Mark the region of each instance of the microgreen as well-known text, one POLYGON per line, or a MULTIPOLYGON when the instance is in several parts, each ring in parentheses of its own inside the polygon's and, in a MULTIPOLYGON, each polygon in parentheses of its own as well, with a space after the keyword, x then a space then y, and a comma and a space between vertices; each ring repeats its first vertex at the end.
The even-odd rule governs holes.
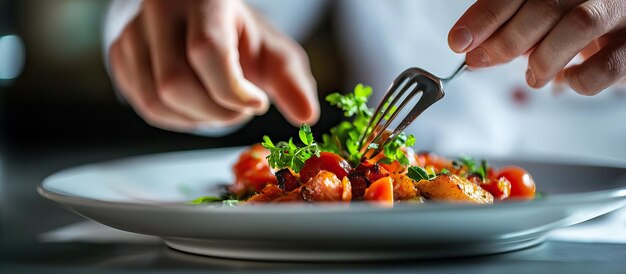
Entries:
POLYGON ((312 135, 311 129, 307 124, 302 124, 299 131, 299 136, 300 140, 303 144, 302 146, 298 146, 293 142, 293 138, 291 138, 286 142, 282 141, 274 144, 267 135, 263 137, 262 146, 269 150, 270 153, 267 157, 269 165, 273 168, 281 169, 286 168, 290 168, 296 172, 299 172, 307 159, 314 155, 319 156, 320 150, 312 135))

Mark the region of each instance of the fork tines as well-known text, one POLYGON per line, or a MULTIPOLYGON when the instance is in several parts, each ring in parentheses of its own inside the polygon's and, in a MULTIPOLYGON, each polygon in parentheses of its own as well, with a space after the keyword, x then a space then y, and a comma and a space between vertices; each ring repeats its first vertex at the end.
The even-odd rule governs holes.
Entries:
POLYGON ((445 96, 440 79, 430 73, 418 68, 409 68, 403 72, 395 79, 376 109, 368 125, 363 133, 359 142, 361 154, 365 157, 369 157, 380 153, 385 145, 392 140, 399 134, 418 116, 427 108, 445 96), (419 92, 423 94, 407 115, 398 125, 393 131, 387 131, 387 129, 405 107, 419 92))

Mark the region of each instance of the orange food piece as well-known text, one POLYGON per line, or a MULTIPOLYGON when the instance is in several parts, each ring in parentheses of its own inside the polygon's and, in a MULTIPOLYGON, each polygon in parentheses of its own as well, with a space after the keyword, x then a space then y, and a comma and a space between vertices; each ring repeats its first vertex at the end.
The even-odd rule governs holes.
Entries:
POLYGON ((435 172, 439 172, 445 168, 452 172, 453 168, 452 161, 445 158, 432 153, 426 152, 415 154, 414 158, 418 166, 425 167, 432 167, 435 172))
MULTIPOLYGON (((407 167, 402 165, 397 160, 395 161, 394 161, 389 164, 380 163, 380 165, 388 171, 392 173, 400 173, 406 171, 407 167)), ((416 156, 414 150, 410 147, 403 147, 399 149, 402 150, 406 156, 409 161, 409 166, 413 166, 418 164, 417 163, 416 156)), ((382 152, 380 153, 384 156, 382 152)))
POLYGON ((347 176, 342 178, 342 200, 345 201, 351 201, 352 199, 352 190, 351 183, 347 176))
POLYGON ((285 192, 276 185, 271 184, 267 184, 260 192, 254 195, 247 200, 246 203, 254 204, 255 203, 266 203, 271 202, 283 196, 285 192))
POLYGON ((336 175, 330 171, 322 170, 313 177, 306 183, 302 187, 302 196, 305 200, 310 202, 325 201, 342 201, 343 193, 343 189, 342 182, 338 179, 336 175))
POLYGON ((259 192, 264 188, 266 184, 276 184, 277 180, 268 163, 266 158, 269 152, 259 144, 255 144, 246 151, 242 153, 237 162, 233 167, 233 171, 235 175, 235 183, 229 187, 229 192, 235 194, 240 197, 251 192, 259 192))
POLYGON ((413 198, 419 195, 419 191, 417 189, 415 185, 414 180, 410 179, 406 174, 402 173, 391 173, 391 177, 393 181, 393 196, 395 200, 405 200, 413 198))
POLYGON ((364 195, 364 199, 370 201, 375 202, 385 207, 393 207, 394 202, 393 189, 393 181, 391 177, 384 177, 379 179, 370 185, 366 190, 364 195))
POLYGON ((419 190, 421 195, 427 198, 444 201, 465 203, 492 204, 494 199, 492 195, 478 185, 458 176, 450 174, 450 175, 442 174, 431 180, 422 180, 417 183, 417 187, 419 190))

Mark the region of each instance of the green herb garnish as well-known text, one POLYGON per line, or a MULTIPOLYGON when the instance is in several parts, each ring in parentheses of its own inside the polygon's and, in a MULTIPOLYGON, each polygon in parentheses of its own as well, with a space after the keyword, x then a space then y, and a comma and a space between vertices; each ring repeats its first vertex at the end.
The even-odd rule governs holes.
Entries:
MULTIPOLYGON (((487 178, 488 171, 488 167, 486 162, 485 160, 481 160, 479 164, 476 159, 463 155, 458 160, 460 164, 461 165, 466 167, 469 174, 477 175, 484 182, 487 178)), ((458 163, 455 163, 456 166, 458 166, 458 163)))
POLYGON ((262 146, 269 150, 270 153, 267 158, 270 166, 278 169, 289 168, 298 173, 303 166, 305 161, 312 156, 315 155, 319 157, 320 150, 312 135, 311 129, 308 125, 304 124, 300 128, 299 133, 299 137, 304 146, 300 146, 300 147, 293 143, 293 138, 290 138, 288 142, 281 141, 276 144, 274 144, 266 134, 263 138, 262 146))
POLYGON ((211 204, 219 202, 221 202, 223 207, 232 207, 236 206, 239 202, 239 200, 231 198, 231 196, 227 194, 225 194, 220 197, 216 196, 203 196, 195 199, 187 203, 194 205, 211 204))
MULTIPOLYGON (((329 103, 343 110, 345 116, 353 120, 345 121, 330 129, 330 134, 322 134, 322 142, 317 144, 314 139, 309 126, 304 123, 300 128, 299 137, 304 146, 297 146, 291 137, 287 142, 282 141, 274 144, 268 136, 264 136, 262 145, 271 152, 267 158, 271 168, 290 168, 295 172, 299 172, 307 159, 314 155, 319 156, 320 151, 332 152, 343 157, 356 167, 361 161, 361 157, 359 140, 366 129, 372 116, 372 111, 367 105, 367 101, 372 92, 372 88, 358 83, 352 93, 344 95, 337 93, 330 94, 325 98, 329 103)), ((402 132, 383 148, 384 158, 380 161, 390 163, 396 160, 403 165, 410 165, 406 153, 400 148, 413 146, 415 142, 415 137, 402 132)), ((370 144, 368 148, 378 149, 378 144, 370 144)))
MULTIPOLYGON (((353 165, 357 165, 361 162, 361 157, 359 140, 364 133, 372 116, 372 111, 367 105, 367 101, 372 92, 372 88, 359 83, 355 88, 353 92, 345 95, 334 93, 327 96, 326 99, 330 104, 338 107, 344 111, 344 117, 353 118, 352 121, 345 121, 334 127, 330 130, 330 134, 326 134, 322 135, 323 141, 320 145, 322 150, 338 154, 345 158, 353 165)), ((400 133, 382 149, 385 157, 381 162, 386 163, 390 163, 395 160, 399 161, 402 165, 409 165, 409 160, 406 155, 400 148, 413 146, 415 142, 415 137, 404 133, 400 133)), ((378 149, 378 144, 373 143, 368 146, 368 149, 378 149)), ((387 119, 395 110, 393 108, 385 118, 387 119)))
POLYGON ((436 175, 430 173, 425 169, 419 166, 412 166, 408 168, 407 176, 412 179, 416 181, 425 180, 430 180, 435 179, 436 175))
POLYGON ((203 196, 198 198, 197 198, 189 202, 189 204, 199 205, 200 204, 211 203, 223 201, 224 199, 220 197, 214 196, 203 196))

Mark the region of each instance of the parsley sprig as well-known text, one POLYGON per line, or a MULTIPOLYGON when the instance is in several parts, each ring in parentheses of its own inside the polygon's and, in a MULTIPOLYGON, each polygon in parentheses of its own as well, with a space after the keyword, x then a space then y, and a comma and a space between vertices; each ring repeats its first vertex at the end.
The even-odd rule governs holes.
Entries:
POLYGON ((463 155, 459 157, 458 161, 453 161, 453 165, 456 167, 464 167, 467 169, 468 175, 477 175, 483 182, 487 179, 488 169, 487 164, 485 160, 477 160, 468 156, 463 155))
MULTIPOLYGON (((322 137, 323 141, 320 145, 322 150, 332 152, 340 155, 347 159, 351 164, 356 165, 361 161, 359 142, 361 136, 365 131, 369 122, 373 115, 372 110, 367 105, 368 99, 372 93, 372 88, 359 83, 352 93, 344 95, 337 93, 332 93, 325 98, 331 105, 336 106, 344 111, 344 116, 352 119, 352 121, 345 121, 334 127, 330 130, 330 134, 324 134, 322 137)), ((386 162, 392 162, 397 159, 402 165, 409 165, 409 160, 401 148, 413 146, 415 142, 415 137, 404 133, 400 133, 388 144, 382 149, 385 156, 381 161, 386 162)), ((376 144, 372 144, 371 148, 375 148, 376 144)), ((392 109, 390 115, 396 110, 392 109)))
MULTIPOLYGON (((372 93, 372 88, 359 83, 352 93, 343 95, 338 93, 329 94, 326 99, 330 104, 343 110, 345 116, 353 119, 345 121, 330 129, 330 134, 323 134, 321 143, 316 143, 311 132, 311 128, 304 123, 300 128, 299 137, 303 145, 298 147, 291 139, 274 144, 268 136, 264 136, 262 145, 270 151, 268 162, 272 168, 289 168, 298 173, 307 159, 314 155, 319 156, 320 151, 332 152, 342 156, 354 166, 359 164, 362 156, 360 152, 359 141, 373 114, 371 109, 367 106, 368 99, 372 93)), ((400 133, 382 149, 385 157, 380 161, 387 162, 398 161, 403 165, 409 165, 409 160, 401 148, 413 146, 415 142, 415 136, 400 133)))
POLYGON ((299 136, 300 140, 303 144, 302 146, 298 146, 293 142, 293 138, 291 138, 286 142, 282 141, 274 144, 266 134, 263 138, 262 146, 269 150, 270 153, 267 158, 270 166, 278 169, 289 168, 298 173, 303 166, 305 161, 314 155, 319 157, 320 151, 318 144, 315 141, 309 125, 302 124, 299 131, 299 136))

